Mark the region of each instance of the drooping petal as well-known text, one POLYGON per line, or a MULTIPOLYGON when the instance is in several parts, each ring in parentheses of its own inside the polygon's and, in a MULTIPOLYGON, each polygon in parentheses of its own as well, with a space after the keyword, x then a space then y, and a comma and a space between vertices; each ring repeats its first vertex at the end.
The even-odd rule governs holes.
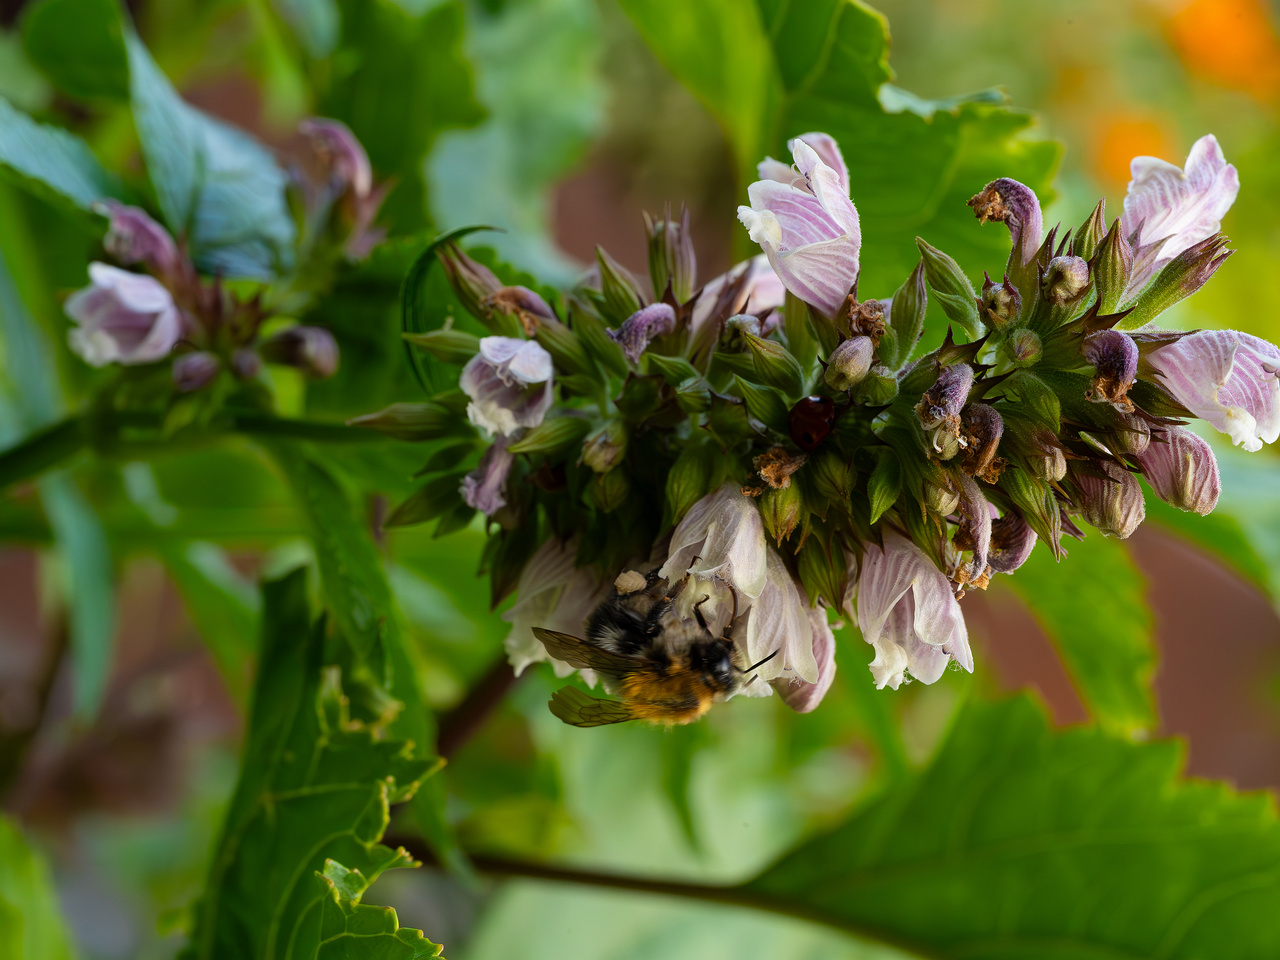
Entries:
POLYGON ((677 526, 672 535, 668 558, 658 573, 664 578, 675 582, 689 573, 703 580, 718 579, 727 583, 744 598, 753 599, 760 597, 765 586, 767 573, 767 543, 759 511, 754 501, 742 495, 739 487, 726 483, 694 504, 677 526))
POLYGON ((817 681, 811 683, 795 678, 777 678, 773 683, 774 688, 789 707, 800 713, 810 712, 817 707, 831 686, 836 672, 835 653, 835 641, 826 610, 820 606, 808 610, 812 639, 812 649, 818 673, 817 681))
POLYGON ((508 451, 509 439, 500 435, 484 454, 478 466, 464 477, 460 489, 466 504, 490 517, 506 505, 505 490, 507 479, 514 461, 514 455, 508 451))
POLYGON ((797 678, 811 684, 818 681, 818 668, 813 649, 813 636, 807 609, 794 580, 776 551, 771 548, 767 550, 767 579, 759 598, 752 603, 747 625, 746 648, 748 661, 757 663, 768 658, 756 671, 760 682, 797 678))
POLYGON ((1170 394, 1191 412, 1231 438, 1233 442, 1252 452, 1280 437, 1280 348, 1262 339, 1236 331, 1204 330, 1184 336, 1151 352, 1148 362, 1170 394))
POLYGON ((606 330, 607 335, 621 346, 628 359, 633 363, 638 363, 642 354, 654 338, 671 332, 675 329, 676 321, 675 311, 669 304, 660 302, 645 307, 633 314, 616 330, 606 330))

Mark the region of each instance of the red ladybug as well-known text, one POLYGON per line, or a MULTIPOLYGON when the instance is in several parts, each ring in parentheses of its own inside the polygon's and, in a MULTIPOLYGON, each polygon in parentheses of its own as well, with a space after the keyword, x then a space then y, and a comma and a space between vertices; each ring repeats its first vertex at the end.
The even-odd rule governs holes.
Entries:
POLYGON ((803 450, 809 452, 817 448, 831 432, 835 418, 835 405, 831 397, 811 396, 798 401, 790 410, 788 418, 791 439, 803 450))

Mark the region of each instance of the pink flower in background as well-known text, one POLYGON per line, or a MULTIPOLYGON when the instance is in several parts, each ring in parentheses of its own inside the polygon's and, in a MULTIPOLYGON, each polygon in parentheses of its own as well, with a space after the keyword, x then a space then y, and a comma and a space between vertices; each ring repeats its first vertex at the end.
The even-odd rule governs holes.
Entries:
POLYGON ((1182 169, 1159 158, 1143 156, 1134 158, 1121 223, 1126 234, 1137 232, 1135 247, 1135 267, 1128 284, 1129 292, 1136 293, 1168 262, 1187 249, 1217 233, 1221 226, 1221 219, 1231 207, 1240 188, 1236 168, 1226 162, 1216 138, 1210 133, 1195 142, 1182 169))
POLYGON ((1263 444, 1275 442, 1280 433, 1280 347, 1254 336, 1230 330, 1201 330, 1152 350, 1146 360, 1170 394, 1197 417, 1201 418, 1250 452, 1260 450, 1263 444))
POLYGON ((78 326, 67 333, 71 349, 92 366, 99 367, 115 362, 128 365, 150 363, 166 357, 183 335, 184 320, 169 291, 153 277, 133 273, 95 261, 88 266, 92 284, 72 294, 65 303, 65 312, 78 326))
POLYGON ((949 661, 954 659, 964 670, 972 672, 973 664, 965 621, 949 581, 916 544, 892 530, 885 531, 883 547, 872 544, 863 556, 861 571, 856 584, 856 617, 864 639, 877 651, 870 667, 877 688, 899 688, 907 673, 928 685, 940 678, 949 661))
POLYGON ((748 187, 749 206, 739 206, 738 215, 753 241, 760 244, 772 267, 786 289, 830 318, 838 314, 858 276, 861 238, 858 214, 848 194, 848 174, 834 141, 822 134, 807 134, 789 142, 796 165, 790 169, 769 158, 758 167, 763 179, 748 187))
POLYGON ((535 427, 541 423, 553 399, 553 365, 551 355, 537 342, 515 338, 494 336, 482 338, 479 343, 480 351, 463 369, 459 387, 472 399, 466 410, 471 422, 495 435, 509 436, 522 427, 535 427))

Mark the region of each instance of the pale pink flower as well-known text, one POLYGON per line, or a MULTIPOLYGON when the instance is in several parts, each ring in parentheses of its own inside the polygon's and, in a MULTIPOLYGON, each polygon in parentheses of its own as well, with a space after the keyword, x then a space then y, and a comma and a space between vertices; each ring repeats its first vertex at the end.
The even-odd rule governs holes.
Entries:
POLYGON ((1202 330, 1182 337, 1152 351, 1146 359, 1162 384, 1179 403, 1251 452, 1277 440, 1280 432, 1280 348, 1260 338, 1236 331, 1202 330))
POLYGON ((848 175, 835 144, 823 135, 807 134, 789 142, 796 165, 790 169, 769 158, 759 166, 762 179, 748 187, 749 206, 739 206, 738 215, 753 241, 759 243, 780 280, 789 291, 828 317, 834 317, 843 306, 858 276, 861 238, 858 214, 848 194, 848 175), (821 150, 809 144, 816 141, 821 150))
POLYGON ((836 672, 835 653, 835 639, 824 607, 809 608, 808 615, 812 637, 812 651, 818 674, 816 682, 808 682, 798 677, 780 677, 772 681, 773 687, 788 706, 800 713, 810 712, 818 706, 831 686, 836 672))
POLYGON ((951 659, 971 673, 973 664, 965 621, 949 581, 914 543, 891 529, 884 531, 884 546, 870 545, 864 555, 856 587, 856 617, 864 639, 877 651, 870 667, 876 686, 897 689, 908 673, 921 682, 932 683, 939 679, 951 659))
POLYGON ((92 284, 72 294, 64 305, 65 313, 79 325, 67 333, 71 349, 92 366, 100 367, 113 362, 129 365, 149 363, 166 357, 183 335, 184 325, 182 315, 168 290, 153 277, 129 272, 100 262, 92 262, 88 268, 92 284))
POLYGON ((1221 486, 1218 466, 1212 450, 1204 440, 1184 427, 1154 427, 1151 442, 1137 458, 1150 485, 1162 499, 1180 509, 1206 515, 1214 509, 1219 497, 1221 486))
POLYGON ((509 436, 522 427, 535 427, 541 423, 553 400, 553 364, 550 354, 536 341, 492 335, 479 340, 480 351, 462 370, 459 387, 472 399, 466 410, 472 423, 495 435, 509 436))

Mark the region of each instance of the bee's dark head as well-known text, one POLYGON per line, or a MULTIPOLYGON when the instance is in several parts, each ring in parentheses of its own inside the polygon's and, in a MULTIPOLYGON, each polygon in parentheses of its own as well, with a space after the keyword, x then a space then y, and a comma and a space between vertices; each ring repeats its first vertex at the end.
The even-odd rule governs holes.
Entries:
POLYGON ((731 645, 721 640, 695 643, 691 646, 689 652, 690 666, 704 676, 708 686, 718 691, 726 691, 731 689, 735 682, 735 672, 732 660, 732 650, 731 645))

